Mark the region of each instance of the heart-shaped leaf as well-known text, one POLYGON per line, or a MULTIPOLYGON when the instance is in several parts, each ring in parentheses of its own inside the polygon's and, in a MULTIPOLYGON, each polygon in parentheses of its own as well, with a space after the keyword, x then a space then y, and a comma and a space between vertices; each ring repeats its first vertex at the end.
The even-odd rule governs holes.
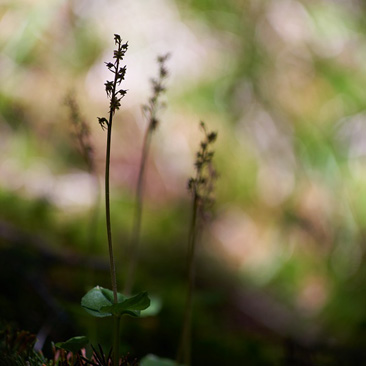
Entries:
POLYGON ((141 292, 141 293, 117 303, 118 304, 113 304, 109 306, 104 306, 99 310, 103 313, 110 313, 115 316, 128 315, 135 317, 140 316, 140 311, 147 309, 150 305, 150 300, 148 296, 147 292, 141 292))
POLYGON ((128 298, 118 292, 118 303, 114 303, 113 291, 97 286, 92 289, 82 298, 81 303, 82 307, 84 307, 87 312, 96 317, 119 316, 126 314, 135 317, 140 316, 140 311, 148 308, 150 304, 150 300, 148 297, 147 292, 143 292, 128 298))
POLYGON ((87 345, 89 342, 88 338, 84 336, 76 336, 64 342, 59 342, 54 345, 58 348, 60 348, 66 350, 66 351, 76 353, 87 345))
MULTIPOLYGON (((113 291, 97 286, 87 292, 81 300, 81 305, 87 312, 96 317, 103 317, 112 316, 111 313, 104 312, 100 312, 100 309, 105 306, 109 306, 113 304, 114 300, 113 295, 113 291)), ((118 301, 122 301, 126 298, 122 294, 118 294, 118 301)))

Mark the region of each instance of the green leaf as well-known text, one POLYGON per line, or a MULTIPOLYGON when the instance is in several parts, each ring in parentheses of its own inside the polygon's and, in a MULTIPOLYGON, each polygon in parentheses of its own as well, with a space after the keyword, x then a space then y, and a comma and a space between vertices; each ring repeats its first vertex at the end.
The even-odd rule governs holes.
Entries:
POLYGON ((142 292, 134 296, 126 299, 116 304, 109 305, 101 307, 100 310, 102 313, 106 313, 111 314, 115 316, 120 316, 125 314, 131 316, 136 317, 140 316, 140 311, 147 309, 150 305, 150 300, 148 296, 147 292, 142 292))
POLYGON ((58 348, 60 348, 66 350, 66 351, 76 353, 87 345, 89 342, 88 338, 84 336, 76 336, 64 342, 59 342, 54 345, 58 348))
MULTIPOLYGON (((105 317, 112 316, 112 313, 105 312, 101 312, 101 307, 109 306, 113 305, 114 301, 113 291, 97 286, 92 289, 83 297, 81 301, 81 305, 87 312, 96 317, 105 317)), ((125 301, 125 297, 122 294, 118 293, 117 297, 119 302, 125 301)))
POLYGON ((146 356, 140 361, 140 366, 183 366, 181 365, 180 365, 173 360, 165 358, 159 358, 159 357, 152 354, 150 354, 146 356))
POLYGON ((118 303, 114 304, 114 298, 113 293, 111 290, 96 286, 83 297, 81 301, 81 305, 87 312, 96 317, 118 316, 125 315, 129 315, 135 317, 140 317, 140 310, 144 310, 149 307, 150 301, 147 292, 143 292, 129 298, 119 293, 117 294, 118 303))

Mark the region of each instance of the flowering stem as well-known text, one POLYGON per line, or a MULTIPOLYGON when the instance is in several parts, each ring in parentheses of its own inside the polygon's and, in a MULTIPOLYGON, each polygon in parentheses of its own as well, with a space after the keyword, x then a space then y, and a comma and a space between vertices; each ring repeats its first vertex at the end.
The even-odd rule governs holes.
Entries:
POLYGON ((159 123, 157 116, 158 111, 162 108, 164 104, 160 102, 160 96, 165 90, 164 82, 168 74, 168 73, 165 67, 165 63, 170 54, 158 57, 159 71, 159 75, 157 79, 151 79, 153 94, 149 99, 148 104, 144 105, 142 109, 144 112, 148 120, 148 126, 144 138, 136 191, 132 237, 130 249, 130 255, 124 291, 125 294, 129 294, 132 290, 135 278, 135 274, 139 255, 140 239, 142 215, 143 203, 143 192, 146 167, 152 136, 159 123))
POLYGON ((137 185, 136 192, 136 202, 134 216, 134 222, 132 236, 132 242, 129 265, 126 280, 124 291, 125 295, 130 294, 133 286, 138 258, 140 240, 141 224, 143 204, 143 187, 145 171, 146 163, 148 156, 151 140, 153 130, 150 128, 148 128, 145 134, 140 166, 137 185))
POLYGON ((184 314, 183 326, 177 358, 177 362, 189 365, 191 361, 191 328, 192 306, 193 291, 194 287, 195 267, 195 253, 197 230, 197 221, 198 205, 199 197, 195 191, 194 194, 192 212, 192 217, 190 227, 188 249, 188 279, 186 301, 185 305, 184 314))
POLYGON ((212 165, 212 160, 214 153, 209 147, 216 139, 217 134, 214 131, 209 133, 206 129, 205 124, 201 122, 201 127, 205 135, 205 139, 201 142, 199 150, 196 155, 195 167, 196 173, 194 178, 190 178, 188 182, 188 188, 191 192, 193 198, 192 203, 192 216, 188 241, 188 257, 187 255, 188 274, 187 291, 182 331, 177 357, 177 363, 182 363, 189 366, 191 360, 191 338, 192 316, 192 305, 195 277, 195 260, 196 244, 198 237, 202 230, 203 217, 212 201, 213 180, 217 177, 212 165))

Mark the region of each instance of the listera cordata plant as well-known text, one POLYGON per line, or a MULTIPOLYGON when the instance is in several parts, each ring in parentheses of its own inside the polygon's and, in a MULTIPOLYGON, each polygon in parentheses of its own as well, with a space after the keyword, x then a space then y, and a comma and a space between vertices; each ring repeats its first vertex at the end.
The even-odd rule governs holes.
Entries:
POLYGON ((98 117, 99 124, 107 133, 106 157, 105 176, 105 197, 107 237, 110 265, 110 273, 112 290, 97 286, 90 290, 81 300, 81 305, 85 308, 87 312, 96 317, 113 317, 114 321, 113 343, 112 352, 113 366, 118 366, 120 362, 119 355, 119 345, 120 319, 122 315, 129 315, 135 317, 139 317, 141 312, 150 306, 150 300, 146 292, 142 292, 132 297, 126 297, 117 291, 117 278, 116 273, 115 258, 113 250, 110 208, 110 192, 109 181, 110 159, 113 118, 116 111, 120 108, 121 100, 126 94, 126 90, 120 88, 120 84, 124 80, 126 72, 126 66, 120 66, 123 59, 128 48, 128 43, 123 43, 119 35, 115 33, 114 38, 116 48, 113 55, 113 62, 106 62, 106 66, 113 76, 113 81, 106 81, 105 86, 106 93, 109 100, 109 109, 108 118, 102 117, 98 117))
POLYGON ((109 184, 110 156, 113 118, 115 113, 119 108, 121 104, 121 99, 125 96, 127 91, 123 89, 117 89, 125 77, 126 71, 126 66, 120 66, 120 63, 123 59, 128 48, 128 43, 123 44, 120 36, 116 34, 114 38, 117 48, 113 54, 114 62, 105 62, 107 68, 111 71, 114 76, 113 81, 106 81, 105 86, 105 90, 110 102, 109 109, 109 116, 108 120, 103 117, 98 117, 98 120, 103 130, 107 129, 106 163, 105 168, 105 196, 106 218, 106 223, 108 244, 110 264, 110 271, 114 302, 117 303, 117 288, 115 262, 113 251, 112 236, 110 212, 110 188, 109 184))
POLYGON ((212 147, 217 138, 217 133, 208 131, 204 122, 200 122, 200 126, 204 134, 204 137, 200 144, 198 152, 196 153, 195 168, 195 175, 188 180, 188 189, 191 194, 192 200, 192 209, 189 235, 188 240, 187 267, 187 290, 185 307, 184 312, 183 324, 177 358, 177 363, 186 365, 190 365, 191 359, 191 329, 192 305, 195 277, 195 260, 197 243, 200 238, 204 224, 207 220, 210 211, 214 202, 213 191, 217 175, 212 162, 214 154, 212 147))
POLYGON ((159 66, 159 73, 158 78, 151 80, 152 90, 152 96, 149 98, 148 103, 142 106, 143 113, 148 122, 144 138, 136 189, 134 215, 133 219, 132 238, 131 238, 129 262, 124 291, 125 294, 129 294, 133 287, 135 277, 135 273, 138 260, 140 241, 143 201, 143 193, 144 179, 151 141, 152 135, 157 128, 160 122, 158 115, 158 112, 165 107, 164 102, 161 102, 161 96, 166 90, 165 83, 168 76, 168 72, 165 64, 170 54, 165 54, 167 55, 157 57, 157 61, 159 66))

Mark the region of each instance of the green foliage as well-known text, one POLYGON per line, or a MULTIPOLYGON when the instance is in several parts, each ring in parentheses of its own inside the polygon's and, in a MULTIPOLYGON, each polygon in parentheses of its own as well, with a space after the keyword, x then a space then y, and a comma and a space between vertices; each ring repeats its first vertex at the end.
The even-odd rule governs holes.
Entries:
POLYGON ((110 306, 105 306, 101 308, 101 312, 110 312, 114 316, 120 316, 125 314, 131 316, 136 317, 140 316, 140 311, 147 309, 150 305, 150 300, 148 297, 147 292, 143 292, 131 297, 126 299, 121 302, 119 302, 110 306))
MULTIPOLYGON (((94 316, 99 317, 107 317, 113 314, 106 312, 102 312, 101 309, 103 307, 109 306, 113 304, 113 291, 97 286, 92 289, 82 298, 81 302, 81 306, 89 313, 94 316)), ((118 293, 118 302, 122 302, 125 298, 122 294, 118 293)))
POLYGON ((142 292, 134 296, 127 297, 119 293, 117 294, 118 303, 113 303, 113 291, 97 286, 86 293, 86 294, 81 300, 81 306, 90 314, 96 317, 101 318, 108 316, 114 316, 129 315, 133 317, 139 317, 141 310, 147 309, 150 305, 150 300, 146 292, 142 292))
POLYGON ((85 336, 76 336, 71 338, 64 342, 59 342, 54 345, 58 348, 60 348, 73 353, 78 353, 76 352, 80 351, 83 347, 84 349, 89 342, 89 339, 85 336))
POLYGON ((96 317, 100 317, 115 316, 119 317, 123 315, 129 315, 133 317, 140 317, 140 311, 148 308, 150 304, 150 300, 148 297, 147 292, 143 292, 131 297, 126 297, 118 292, 118 303, 114 303, 113 296, 113 291, 97 286, 92 289, 82 298, 81 303, 82 307, 84 307, 87 312, 96 317))

